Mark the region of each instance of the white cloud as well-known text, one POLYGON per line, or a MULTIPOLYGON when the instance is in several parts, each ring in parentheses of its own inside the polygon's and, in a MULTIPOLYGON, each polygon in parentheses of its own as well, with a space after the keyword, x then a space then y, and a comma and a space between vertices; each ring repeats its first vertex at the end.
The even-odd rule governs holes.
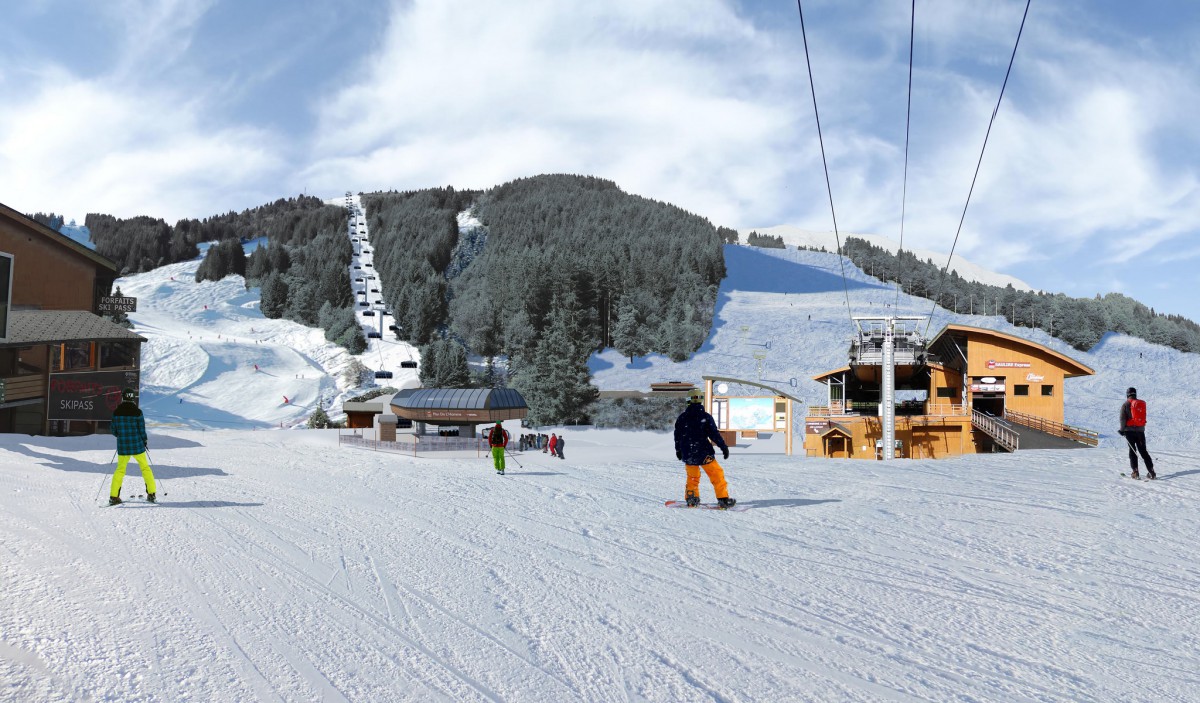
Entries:
POLYGON ((422 0, 397 8, 381 48, 346 87, 320 108, 320 132, 306 180, 332 193, 347 185, 366 188, 413 187, 450 183, 465 187, 489 187, 513 178, 560 170, 609 177, 631 192, 669 200, 732 225, 747 211, 765 211, 786 184, 787 162, 778 155, 792 149, 795 137, 795 95, 754 89, 778 85, 770 61, 755 69, 752 56, 767 50, 770 40, 720 2, 633 2, 576 4, 531 0, 502 3, 422 0))
POLYGON ((102 82, 82 81, 55 69, 41 77, 42 88, 25 103, 0 105, 0 189, 7 204, 23 211, 45 210, 59 212, 81 220, 87 212, 103 212, 126 216, 148 214, 173 219, 213 212, 214 203, 241 201, 239 190, 255 189, 264 177, 277 174, 281 164, 271 148, 273 138, 261 130, 235 127, 209 128, 198 119, 199 109, 174 95, 127 92, 102 82))

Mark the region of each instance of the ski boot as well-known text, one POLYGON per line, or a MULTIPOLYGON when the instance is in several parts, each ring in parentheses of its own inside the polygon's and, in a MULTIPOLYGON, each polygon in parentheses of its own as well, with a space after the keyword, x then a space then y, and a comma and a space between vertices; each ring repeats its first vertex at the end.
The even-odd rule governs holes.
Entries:
POLYGON ((1134 470, 1130 473, 1130 477, 1135 480, 1139 480, 1140 479, 1140 475, 1138 471, 1134 470))
POLYGON ((109 505, 115 505, 119 504, 123 502, 119 497, 115 496, 110 496, 110 500, 109 505))
POLYGON ((689 491, 686 495, 686 499, 685 499, 687 507, 697 507, 700 503, 700 499, 697 493, 689 491))
POLYGON ((1157 479, 1156 478, 1156 473, 1152 470, 1154 469, 1148 469, 1147 471, 1148 475, 1148 479, 1153 480, 1157 479))
POLYGON ((151 503, 155 503, 156 501, 156 493, 150 492, 152 493, 147 493, 147 501, 151 503))
POLYGON ((733 498, 727 497, 725 498, 719 498, 717 502, 717 507, 720 509, 725 509, 733 507, 737 501, 733 498))

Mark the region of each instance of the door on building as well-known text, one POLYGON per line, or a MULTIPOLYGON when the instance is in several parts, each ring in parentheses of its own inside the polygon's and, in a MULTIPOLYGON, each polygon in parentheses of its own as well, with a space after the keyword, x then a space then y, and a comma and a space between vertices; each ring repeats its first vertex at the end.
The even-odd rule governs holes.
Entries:
POLYGON ((728 399, 715 399, 713 403, 713 416, 718 429, 728 429, 728 399))

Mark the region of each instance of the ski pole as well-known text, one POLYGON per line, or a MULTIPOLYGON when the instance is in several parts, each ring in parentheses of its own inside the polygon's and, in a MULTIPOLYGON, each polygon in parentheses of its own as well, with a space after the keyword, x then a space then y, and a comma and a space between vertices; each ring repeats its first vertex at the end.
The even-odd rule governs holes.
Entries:
MULTIPOLYGON (((105 474, 97 491, 93 502, 98 502, 104 485, 105 479, 108 479, 111 483, 111 477, 107 474, 105 474)), ((107 465, 112 465, 116 458, 116 449, 114 452, 107 465)))
MULTIPOLYGON (((160 494, 166 496, 167 494, 165 482, 157 476, 155 476, 156 489, 157 487, 159 489, 156 495, 160 494)), ((148 462, 152 471, 155 464, 153 461, 147 447, 146 453, 148 462)))
POLYGON ((523 468, 523 466, 512 454, 512 453, 507 450, 507 447, 505 447, 505 455, 512 460, 517 463, 518 467, 523 468))

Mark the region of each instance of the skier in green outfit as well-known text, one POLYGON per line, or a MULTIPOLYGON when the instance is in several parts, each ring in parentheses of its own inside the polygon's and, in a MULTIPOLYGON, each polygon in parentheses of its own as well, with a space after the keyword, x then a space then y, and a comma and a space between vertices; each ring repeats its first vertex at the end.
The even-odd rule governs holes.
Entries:
POLYGON ((505 452, 509 439, 509 433, 503 428, 501 423, 497 422, 494 427, 490 430, 488 439, 492 454, 494 463, 494 467, 498 475, 503 475, 505 471, 505 452))

